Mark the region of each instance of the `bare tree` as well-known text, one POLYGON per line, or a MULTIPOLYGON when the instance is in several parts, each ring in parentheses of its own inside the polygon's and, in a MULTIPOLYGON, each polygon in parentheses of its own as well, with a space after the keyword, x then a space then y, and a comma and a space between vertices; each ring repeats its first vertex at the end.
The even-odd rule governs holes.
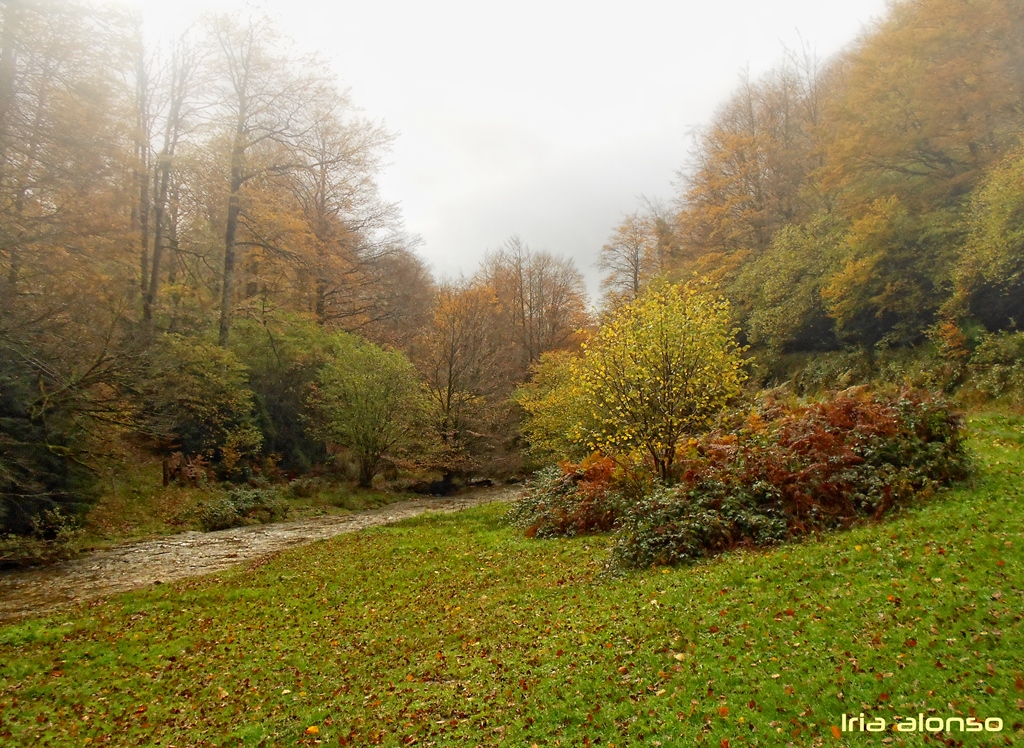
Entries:
POLYGON ((197 115, 204 106, 200 98, 203 89, 201 52, 192 41, 190 33, 186 32, 173 43, 168 64, 161 72, 161 99, 157 103, 162 111, 158 114, 162 121, 162 142, 151 167, 153 226, 151 265, 148 281, 144 283, 143 317, 145 323, 151 324, 158 296, 162 271, 166 237, 175 235, 177 229, 167 224, 176 218, 175 210, 168 210, 173 189, 172 176, 177 151, 182 139, 198 124, 197 115))
POLYGON ((512 236, 503 248, 486 256, 477 277, 493 289, 517 359, 514 365, 514 379, 523 379, 531 364, 535 363, 543 352, 571 346, 576 342, 576 331, 588 323, 587 299, 583 278, 571 259, 558 257, 546 252, 534 252, 517 236, 512 236))
POLYGON ((658 244, 654 229, 653 220, 637 211, 626 217, 622 223, 614 229, 609 241, 601 248, 597 265, 605 273, 601 284, 608 306, 614 306, 620 299, 628 301, 637 297, 648 279, 658 272, 658 244))

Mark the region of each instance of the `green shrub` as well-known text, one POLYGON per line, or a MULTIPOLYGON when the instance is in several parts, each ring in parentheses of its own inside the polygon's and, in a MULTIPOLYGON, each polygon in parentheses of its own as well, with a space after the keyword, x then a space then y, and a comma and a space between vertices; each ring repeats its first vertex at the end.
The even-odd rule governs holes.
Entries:
POLYGON ((610 458, 595 456, 577 464, 565 462, 558 466, 546 468, 538 473, 530 490, 514 504, 508 515, 509 521, 515 526, 523 528, 528 537, 545 537, 568 536, 609 531, 614 528, 625 510, 627 502, 614 483, 615 464, 610 458))
POLYGON ((151 353, 149 377, 143 392, 144 408, 153 430, 167 437, 175 448, 187 456, 200 455, 206 460, 219 465, 226 474, 237 474, 242 463, 259 455, 263 436, 255 425, 253 414, 254 396, 248 385, 246 369, 231 352, 214 345, 176 335, 165 335, 155 344, 151 353))
POLYGON ((662 487, 632 506, 627 513, 624 527, 613 550, 613 559, 621 566, 642 567, 654 564, 671 565, 728 550, 740 544, 764 546, 785 539, 788 533, 787 519, 779 509, 779 490, 762 480, 749 487, 729 485, 713 479, 688 486, 662 487))
POLYGON ((964 394, 970 399, 1003 399, 1016 406, 1024 405, 1024 332, 1003 333, 985 335, 971 356, 969 380, 964 394))
POLYGON ((305 476, 294 479, 289 483, 288 488, 289 492, 292 497, 301 499, 312 498, 322 491, 325 487, 323 480, 317 477, 309 476, 305 476))
POLYGON ((865 351, 858 349, 822 353, 809 357, 792 377, 793 387, 798 394, 808 395, 826 392, 837 387, 846 387, 870 381, 875 373, 871 358, 865 351))
POLYGON ((75 519, 63 513, 58 509, 49 509, 32 518, 32 533, 28 535, 12 535, 0 536, 0 569, 44 565, 68 559, 74 555, 73 542, 83 533, 75 519))
POLYGON ((912 390, 885 397, 860 388, 806 406, 766 400, 744 417, 736 416, 728 433, 720 431, 686 444, 686 454, 679 458, 685 472, 677 485, 658 489, 633 505, 622 515, 614 557, 622 565, 668 564, 704 557, 742 544, 759 546, 817 531, 846 527, 859 520, 880 517, 920 492, 930 492, 967 474, 967 458, 961 439, 961 422, 942 399, 912 390))
POLYGON ((200 513, 200 524, 206 532, 256 523, 266 523, 282 519, 288 514, 288 506, 275 489, 235 488, 225 497, 204 506, 200 513))

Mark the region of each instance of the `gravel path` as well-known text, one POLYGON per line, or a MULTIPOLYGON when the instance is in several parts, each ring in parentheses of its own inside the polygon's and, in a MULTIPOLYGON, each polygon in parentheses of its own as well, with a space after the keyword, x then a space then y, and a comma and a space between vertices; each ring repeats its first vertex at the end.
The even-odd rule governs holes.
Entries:
POLYGON ((81 602, 158 583, 164 583, 219 571, 274 552, 374 526, 384 525, 427 512, 454 512, 482 504, 515 499, 521 489, 516 486, 481 490, 455 497, 417 499, 395 503, 382 508, 338 516, 325 516, 302 520, 244 527, 208 533, 190 532, 130 544, 89 554, 55 566, 24 571, 0 572, 0 622, 48 612, 81 602))

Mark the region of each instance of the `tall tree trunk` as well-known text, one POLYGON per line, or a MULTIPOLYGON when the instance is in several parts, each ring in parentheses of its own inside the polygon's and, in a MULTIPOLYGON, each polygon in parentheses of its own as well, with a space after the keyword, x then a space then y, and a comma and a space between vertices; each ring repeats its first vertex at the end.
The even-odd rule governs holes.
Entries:
POLYGON ((150 165, 149 160, 150 146, 149 142, 148 77, 140 29, 137 41, 136 62, 137 89, 136 94, 136 127, 135 144, 136 168, 135 177, 139 193, 137 210, 140 250, 140 289, 145 299, 147 294, 149 275, 150 214, 151 208, 149 185, 150 175, 150 165))
POLYGON ((236 238, 239 215, 241 211, 240 191, 244 181, 243 164, 245 147, 244 142, 244 106, 240 111, 231 158, 231 181, 226 224, 218 342, 221 347, 227 347, 229 342, 236 261, 236 238))
MULTIPOLYGON (((0 196, 6 192, 10 177, 7 161, 7 149, 12 136, 10 131, 14 105, 14 91, 16 72, 16 60, 15 47, 22 8, 20 2, 13 0, 4 4, 2 16, 3 29, 0 33, 0 196)), ((19 273, 16 242, 12 241, 11 246, 6 248, 10 255, 10 265, 7 279, 13 291, 17 283, 19 273)))
POLYGON ((19 0, 11 0, 4 4, 2 15, 3 28, 0 34, 0 190, 5 186, 7 175, 7 147, 12 134, 8 131, 14 103, 14 89, 16 70, 16 62, 15 47, 22 8, 19 0))
POLYGON ((147 325, 151 324, 159 288, 160 276, 164 244, 163 237, 170 171, 170 165, 171 157, 166 146, 160 156, 157 169, 159 176, 159 184, 156 190, 154 210, 153 247, 150 279, 145 291, 143 306, 143 314, 144 320, 147 325))

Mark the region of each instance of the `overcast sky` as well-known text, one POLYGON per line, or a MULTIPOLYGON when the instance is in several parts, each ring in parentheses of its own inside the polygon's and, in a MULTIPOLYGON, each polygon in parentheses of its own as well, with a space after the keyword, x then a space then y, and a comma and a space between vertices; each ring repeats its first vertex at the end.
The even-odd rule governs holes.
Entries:
MULTIPOLYGON (((379 179, 385 198, 401 203, 408 230, 423 237, 419 251, 437 275, 472 274, 484 252, 517 233, 530 247, 572 256, 597 291, 596 255, 615 225, 640 206, 639 197, 671 199, 677 170, 685 164, 692 129, 708 122, 717 107, 727 99, 745 68, 755 77, 778 63, 785 47, 811 46, 824 59, 849 43, 886 10, 886 0, 675 0, 602 1, 530 0, 502 4, 460 0, 371 0, 338 4, 313 0, 270 0, 261 4, 301 46, 321 51, 331 61, 357 106, 398 134, 385 172, 379 179)), ((141 7, 151 33, 167 33, 202 11, 238 7, 234 0, 125 0, 141 7)))

